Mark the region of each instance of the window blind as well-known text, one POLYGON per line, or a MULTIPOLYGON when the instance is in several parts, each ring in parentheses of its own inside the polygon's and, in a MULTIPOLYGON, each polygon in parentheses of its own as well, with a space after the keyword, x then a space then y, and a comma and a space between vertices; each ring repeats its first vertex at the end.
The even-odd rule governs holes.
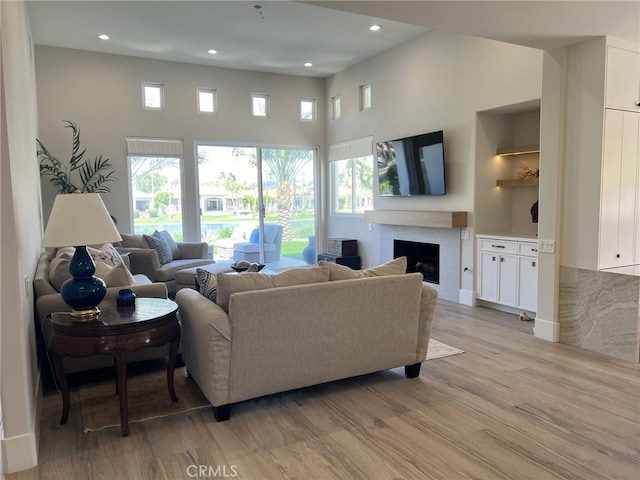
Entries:
POLYGON ((335 144, 329 146, 328 158, 330 162, 354 158, 358 158, 368 156, 373 154, 373 137, 370 136, 360 138, 335 144))
POLYGON ((142 137, 126 137, 127 156, 147 156, 170 157, 183 157, 183 143, 182 139, 145 138, 142 137))

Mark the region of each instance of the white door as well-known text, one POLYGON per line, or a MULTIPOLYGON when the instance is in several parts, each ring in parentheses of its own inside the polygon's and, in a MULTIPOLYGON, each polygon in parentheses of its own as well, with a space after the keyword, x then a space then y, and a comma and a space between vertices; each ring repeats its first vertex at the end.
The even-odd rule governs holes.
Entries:
POLYGON ((535 313, 537 309, 537 281, 538 275, 537 258, 533 257, 519 257, 518 274, 518 308, 535 313))
POLYGON ((498 284, 498 302, 505 305, 516 306, 517 292, 517 257, 513 255, 500 255, 498 265, 499 265, 498 284))

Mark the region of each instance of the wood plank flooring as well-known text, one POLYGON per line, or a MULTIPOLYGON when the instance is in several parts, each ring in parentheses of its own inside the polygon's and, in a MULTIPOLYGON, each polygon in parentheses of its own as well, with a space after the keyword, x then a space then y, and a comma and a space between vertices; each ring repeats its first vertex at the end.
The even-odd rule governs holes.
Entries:
POLYGON ((38 468, 6 476, 10 480, 53 479, 168 479, 213 478, 317 480, 334 479, 516 479, 637 480, 640 476, 640 366, 566 345, 544 342, 526 332, 515 316, 483 308, 471 308, 443 301, 439 302, 432 337, 462 350, 466 353, 424 362, 419 379, 405 379, 402 368, 244 402, 233 407, 230 422, 216 423, 210 408, 131 425, 129 438, 121 438, 119 428, 84 434, 79 406, 72 404, 69 424, 58 426, 61 404, 58 394, 44 396, 38 468))

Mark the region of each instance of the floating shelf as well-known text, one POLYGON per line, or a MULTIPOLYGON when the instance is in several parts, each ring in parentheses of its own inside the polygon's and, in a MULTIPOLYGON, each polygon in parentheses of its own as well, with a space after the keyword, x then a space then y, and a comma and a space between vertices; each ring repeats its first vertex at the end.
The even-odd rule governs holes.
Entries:
POLYGON ((520 146, 501 148, 497 148, 497 155, 502 156, 510 156, 526 154, 535 153, 539 153, 540 149, 540 145, 529 145, 525 146, 520 146))
POLYGON ((376 210, 365 211, 365 221, 368 223, 373 223, 393 225, 430 227, 439 228, 465 228, 467 225, 467 212, 437 211, 416 211, 404 210, 402 211, 376 210))
POLYGON ((539 178, 526 178, 524 179, 520 179, 496 180, 496 186, 501 187, 510 187, 533 186, 539 186, 539 178))

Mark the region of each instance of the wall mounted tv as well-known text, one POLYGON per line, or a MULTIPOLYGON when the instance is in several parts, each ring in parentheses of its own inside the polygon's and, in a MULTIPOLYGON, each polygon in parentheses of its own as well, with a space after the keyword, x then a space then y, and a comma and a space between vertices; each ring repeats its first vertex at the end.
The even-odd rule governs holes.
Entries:
POLYGON ((377 143, 376 148, 377 153, 379 184, 379 195, 384 196, 444 195, 446 191, 443 138, 443 130, 429 133, 377 143))

